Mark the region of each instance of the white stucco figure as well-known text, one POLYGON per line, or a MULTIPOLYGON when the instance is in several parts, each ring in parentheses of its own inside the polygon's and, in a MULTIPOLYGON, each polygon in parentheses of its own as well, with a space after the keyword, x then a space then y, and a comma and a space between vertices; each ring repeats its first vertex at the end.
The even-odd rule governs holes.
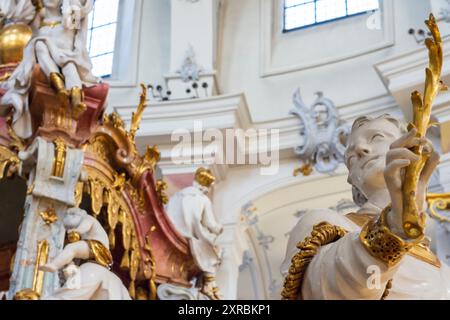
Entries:
POLYGON ((31 83, 32 72, 35 65, 39 64, 42 70, 48 78, 53 88, 57 93, 64 107, 71 105, 74 118, 79 117, 86 109, 82 90, 83 85, 88 86, 98 83, 99 79, 91 74, 92 66, 86 46, 87 30, 87 18, 93 7, 94 0, 2 0, 1 9, 10 21, 30 24, 33 29, 33 37, 25 49, 23 60, 8 80, 0 85, 7 92, 0 101, 0 114, 5 116, 13 107, 13 128, 21 138, 29 138, 32 132, 31 121, 28 105, 28 94, 31 83))
POLYGON ((221 251, 216 243, 217 237, 222 233, 223 228, 217 221, 214 215, 211 201, 207 195, 215 179, 210 170, 200 168, 196 173, 193 185, 180 191, 171 197, 166 209, 168 215, 178 232, 189 240, 191 251, 197 265, 204 273, 204 284, 201 292, 213 299, 219 299, 218 289, 215 280, 217 269, 221 262, 221 251))
POLYGON ((403 169, 419 158, 408 149, 414 146, 421 145, 432 154, 427 162, 420 178, 417 194, 417 204, 419 208, 426 208, 425 199, 429 180, 439 161, 439 155, 433 151, 431 143, 426 139, 416 138, 415 128, 408 133, 398 121, 388 116, 383 116, 375 119, 361 118, 354 123, 345 158, 349 173, 349 182, 353 187, 355 202, 361 207, 358 212, 343 216, 331 210, 313 210, 304 214, 290 234, 286 257, 281 270, 286 277, 284 298, 315 299, 450 299, 450 268, 436 257, 429 248, 430 238, 426 237, 419 242, 408 239, 404 233, 402 225, 402 199, 403 169), (295 277, 289 277, 299 270, 305 256, 300 255, 297 245, 306 241, 312 236, 313 228, 324 222, 348 231, 319 248, 316 254, 312 256, 305 272, 297 275, 301 283, 295 283, 295 277), (291 264, 291 259, 295 256, 297 265, 291 264), (297 285, 297 291, 289 290, 297 285))
POLYGON ((49 263, 40 267, 41 270, 49 272, 56 272, 63 269, 65 281, 65 285, 49 296, 43 298, 45 300, 131 300, 128 291, 123 285, 120 279, 113 273, 109 269, 112 263, 112 258, 109 248, 109 243, 108 236, 99 222, 85 211, 78 208, 70 208, 64 218, 63 222, 68 234, 68 239, 70 243, 49 263), (77 259, 81 260, 82 264, 79 268, 73 262, 77 259))
POLYGON ((131 300, 128 291, 123 285, 120 279, 116 275, 105 268, 95 263, 83 263, 80 267, 70 265, 63 271, 66 282, 64 286, 56 291, 51 295, 43 298, 42 300, 127 300, 131 300))
POLYGON ((87 214, 87 212, 78 208, 72 208, 67 211, 63 221, 65 227, 69 235, 74 235, 80 239, 74 239, 74 242, 68 244, 58 256, 49 263, 40 267, 41 270, 49 272, 56 272, 68 265, 75 259, 87 260, 93 257, 96 251, 102 251, 101 261, 96 261, 107 267, 113 262, 109 252, 109 243, 108 236, 100 223, 93 217, 87 214))

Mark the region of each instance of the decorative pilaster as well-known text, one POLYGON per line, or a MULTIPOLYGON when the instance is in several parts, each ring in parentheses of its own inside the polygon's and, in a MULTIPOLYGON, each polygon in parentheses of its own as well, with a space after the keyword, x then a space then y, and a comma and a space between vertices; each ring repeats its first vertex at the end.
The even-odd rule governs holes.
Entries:
POLYGON ((42 297, 59 287, 59 278, 57 274, 45 274, 39 270, 39 266, 44 262, 56 256, 63 248, 65 236, 65 229, 61 222, 67 209, 75 205, 75 189, 80 177, 84 156, 83 151, 69 148, 62 143, 59 147, 64 148, 64 152, 58 151, 57 145, 38 137, 33 144, 25 151, 19 154, 22 164, 22 174, 29 174, 28 195, 26 200, 24 220, 21 227, 12 277, 10 283, 10 288, 7 298, 12 299, 19 293, 35 294, 37 298, 42 297))

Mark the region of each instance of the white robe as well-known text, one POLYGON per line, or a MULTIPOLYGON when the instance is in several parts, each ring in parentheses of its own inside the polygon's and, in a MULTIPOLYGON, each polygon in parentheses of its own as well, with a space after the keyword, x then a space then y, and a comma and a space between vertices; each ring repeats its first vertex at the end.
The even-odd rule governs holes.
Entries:
POLYGON ((93 263, 84 263, 80 268, 79 288, 74 289, 65 287, 58 290, 50 296, 45 297, 41 300, 131 300, 127 289, 123 285, 121 280, 116 275, 100 265, 93 263))
POLYGON ((204 272, 215 274, 220 263, 220 250, 215 244, 217 236, 213 231, 221 228, 214 216, 210 199, 197 188, 193 186, 182 190, 171 197, 166 209, 167 214, 179 233, 189 240, 191 251, 197 266, 204 272))
POLYGON ((327 222, 345 229, 350 232, 341 239, 321 248, 308 266, 305 278, 302 287, 302 297, 307 300, 354 300, 358 299, 371 300, 379 300, 384 292, 388 281, 392 279, 392 288, 387 298, 389 300, 450 299, 450 268, 443 262, 440 268, 409 255, 404 256, 401 262, 390 268, 384 263, 370 255, 360 242, 359 235, 361 228, 346 217, 330 210, 315 210, 307 213, 301 217, 298 223, 291 233, 287 250, 286 258, 282 265, 282 274, 286 275, 292 258, 298 251, 296 245, 310 235, 314 226, 321 222, 327 222), (367 282, 371 275, 370 270, 376 265, 380 271, 380 288, 369 288, 367 282))

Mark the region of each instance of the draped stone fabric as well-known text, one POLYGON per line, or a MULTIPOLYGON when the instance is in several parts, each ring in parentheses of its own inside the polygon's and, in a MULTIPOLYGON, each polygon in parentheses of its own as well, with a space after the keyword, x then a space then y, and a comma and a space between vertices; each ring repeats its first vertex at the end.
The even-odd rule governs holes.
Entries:
POLYGON ((72 283, 76 284, 76 288, 73 288, 67 285, 58 290, 52 295, 44 298, 43 300, 131 300, 127 289, 123 285, 120 279, 116 275, 105 268, 95 263, 85 263, 79 268, 79 272, 70 276, 66 279, 66 283, 72 283))
POLYGON ((212 204, 209 198, 194 184, 194 186, 189 187, 175 194, 170 200, 167 206, 167 214, 179 233, 188 239, 196 263, 204 272, 215 273, 217 268, 220 263, 220 250, 215 244, 217 238, 217 234, 220 233, 221 227, 216 220, 212 208, 212 204))

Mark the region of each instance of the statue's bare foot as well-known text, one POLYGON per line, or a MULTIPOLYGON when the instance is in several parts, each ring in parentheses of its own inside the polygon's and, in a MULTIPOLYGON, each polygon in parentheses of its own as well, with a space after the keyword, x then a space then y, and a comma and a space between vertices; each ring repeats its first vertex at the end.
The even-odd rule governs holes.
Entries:
POLYGON ((40 270, 45 272, 54 273, 58 272, 58 269, 54 264, 50 263, 48 264, 46 264, 39 267, 39 271, 40 270))

